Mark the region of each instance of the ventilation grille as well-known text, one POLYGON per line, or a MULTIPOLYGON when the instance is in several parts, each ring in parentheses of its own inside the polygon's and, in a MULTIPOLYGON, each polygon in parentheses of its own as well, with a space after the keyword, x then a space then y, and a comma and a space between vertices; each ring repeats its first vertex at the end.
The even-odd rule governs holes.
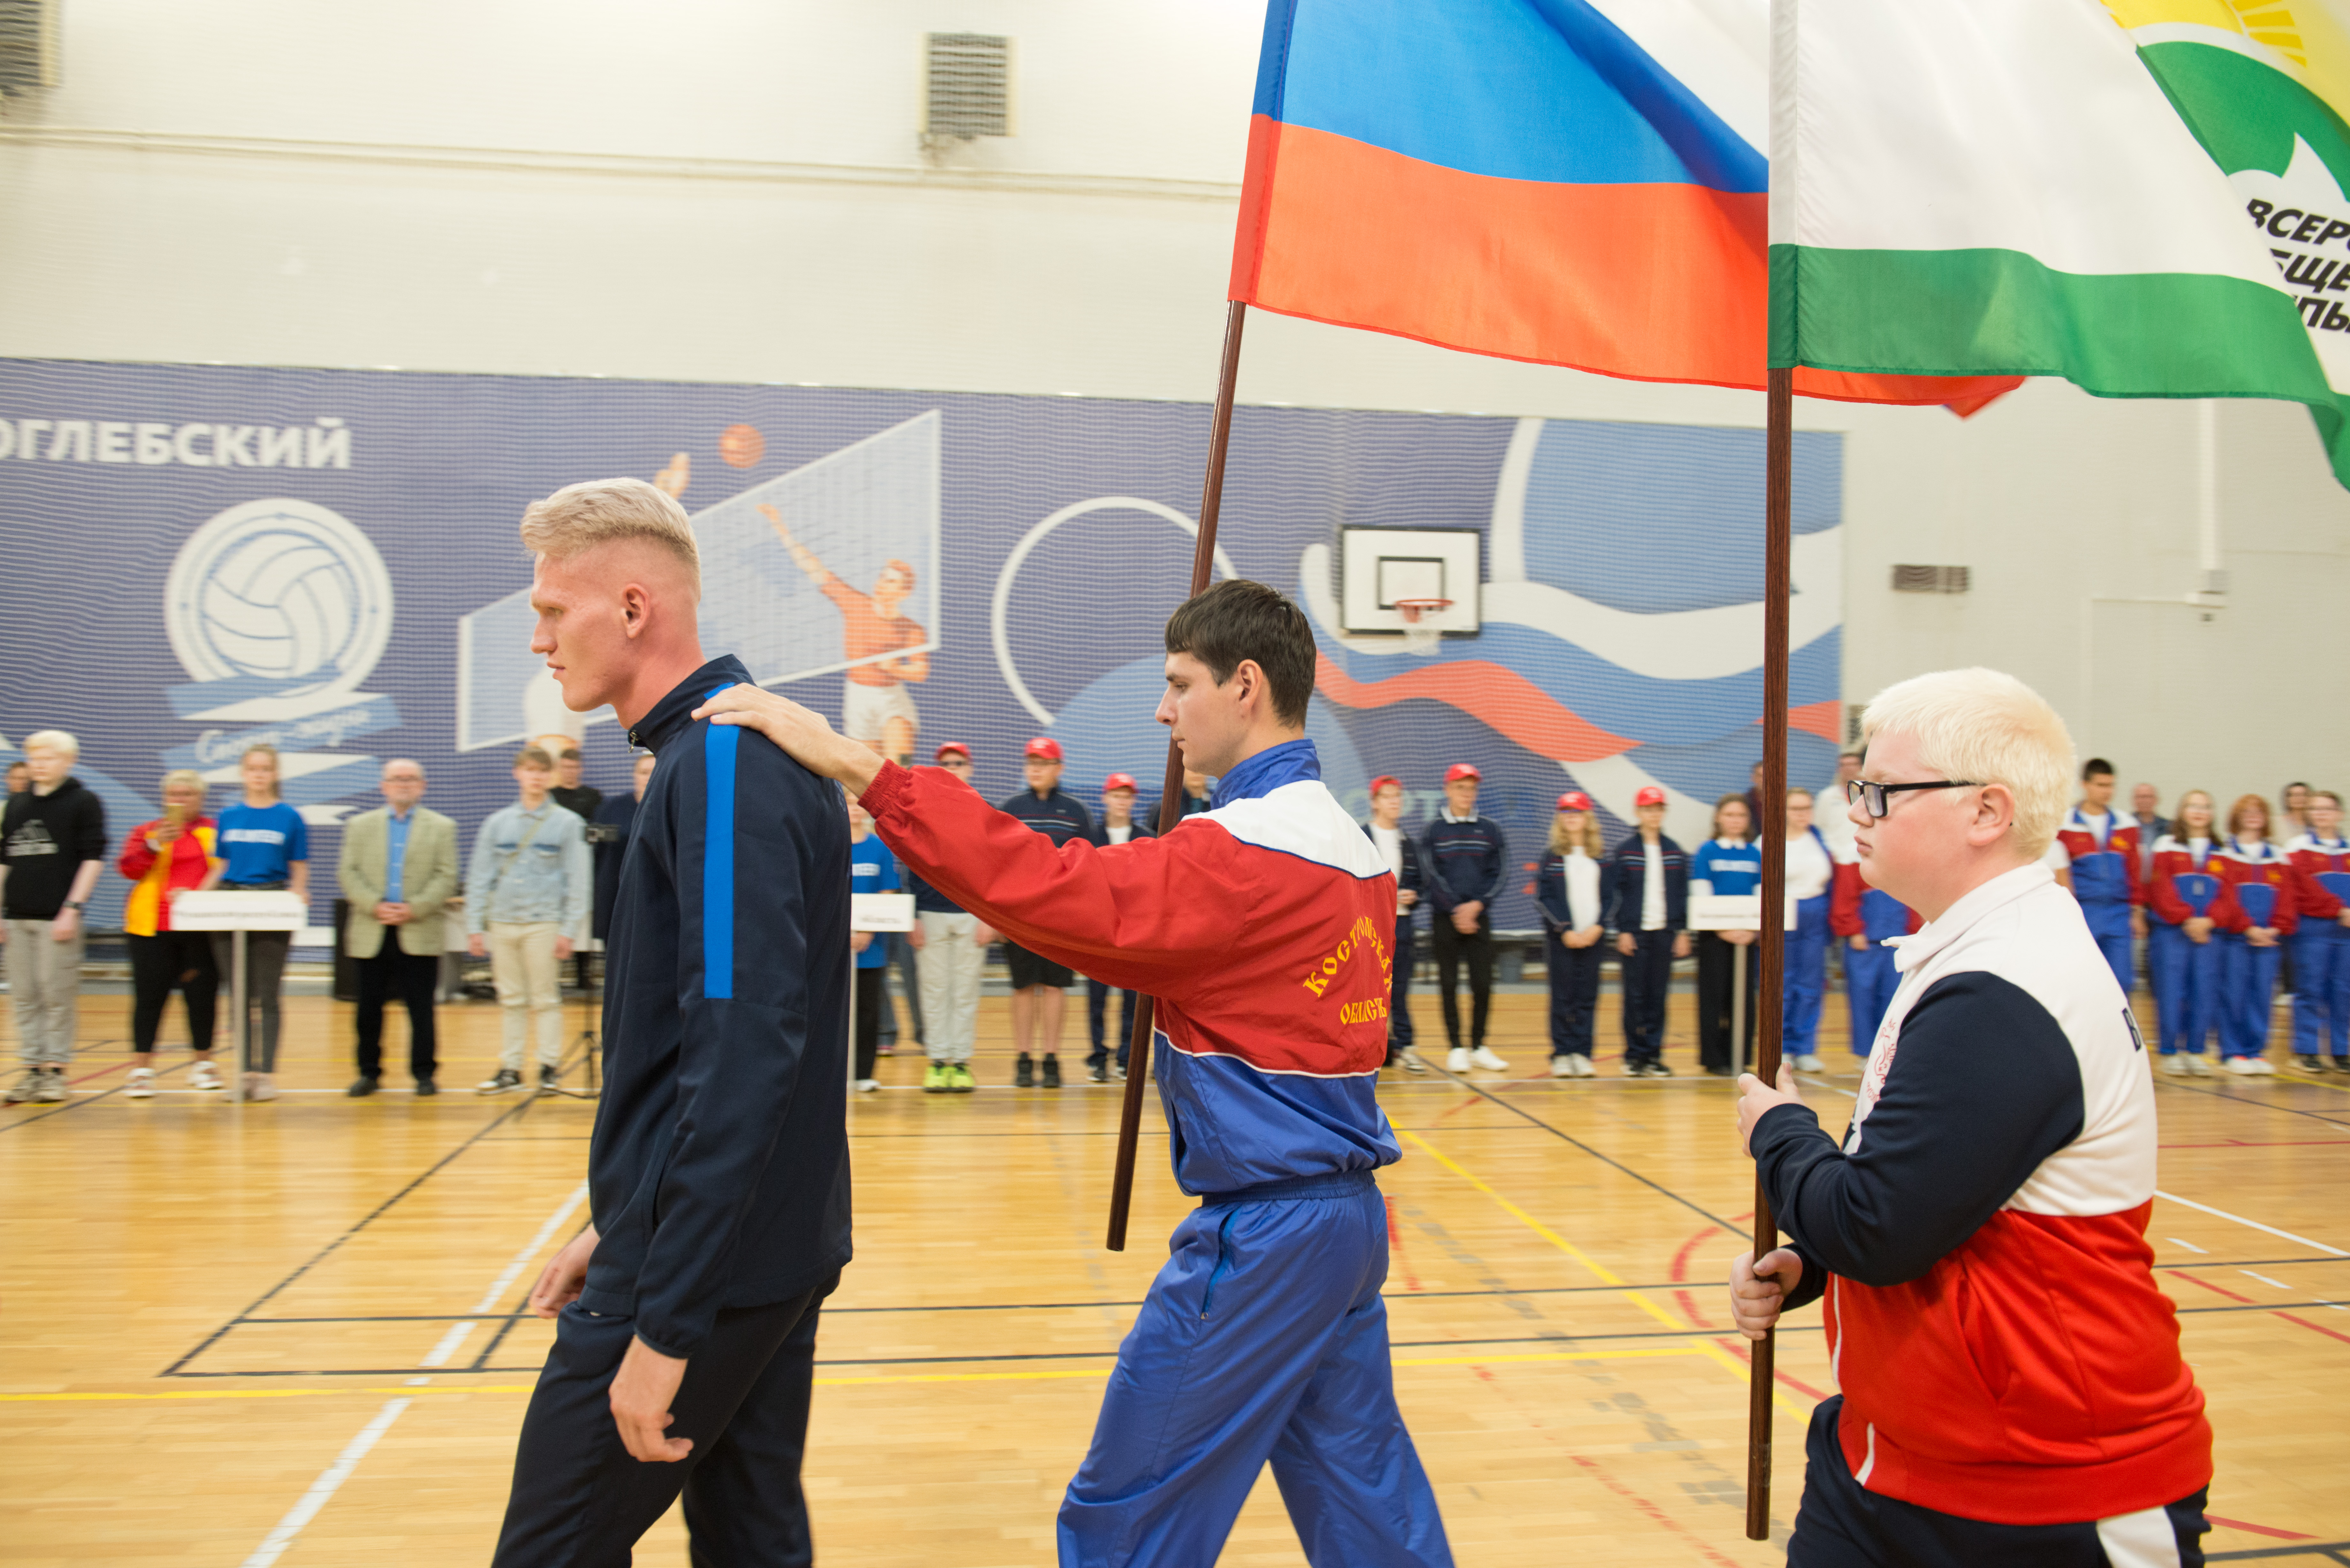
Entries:
POLYGON ((1008 36, 966 33, 931 33, 927 36, 926 134, 932 140, 958 140, 1012 135, 1011 40, 1008 36))
POLYGON ((1970 567, 1963 566, 1915 565, 1894 565, 1891 569, 1891 587, 1894 592, 1951 595, 1967 593, 1970 587, 1970 567))
POLYGON ((0 93, 16 94, 59 85, 58 0, 0 0, 0 93))

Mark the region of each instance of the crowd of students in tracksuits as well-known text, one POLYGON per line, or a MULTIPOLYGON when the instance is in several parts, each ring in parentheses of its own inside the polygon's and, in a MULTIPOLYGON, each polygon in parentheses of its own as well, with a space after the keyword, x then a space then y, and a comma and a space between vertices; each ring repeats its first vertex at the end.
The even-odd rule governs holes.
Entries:
MULTIPOLYGON (((2146 785, 2135 814, 2116 808, 2111 764, 2093 758, 2045 860, 2072 891, 2125 992, 2134 988, 2142 939, 2166 1074, 2209 1074, 2205 1050, 2216 1037, 2222 1070, 2248 1076, 2274 1071, 2264 1054, 2280 981, 2293 996, 2292 1047, 2300 1067, 2350 1073, 2350 852, 2337 794, 2291 785, 2276 815, 2260 795, 2241 796, 2220 823, 2210 794, 2189 790, 2170 820, 2152 816, 2146 785)), ((1751 1051, 1760 1001, 1754 931, 1690 929, 1690 896, 1755 894, 1762 880, 1755 792, 1721 797, 1708 837, 1692 855, 1662 832, 1666 794, 1651 786, 1636 796, 1636 829, 1606 848, 1592 800, 1579 790, 1561 794, 1532 888, 1544 923, 1552 1076, 1594 1076, 1594 1017, 1604 955, 1619 960, 1626 1076, 1672 1076, 1662 1056, 1665 1002, 1674 959, 1697 958, 1699 1063, 1709 1075, 1731 1076, 1751 1051), (1740 948, 1748 949, 1743 1004, 1737 996, 1740 948)), ((1817 1050, 1833 950, 1840 953, 1855 1055, 1869 1054, 1898 981, 1891 940, 1918 930, 1917 914, 1861 878, 1842 791, 1861 760, 1846 753, 1836 788, 1815 814, 1813 792, 1792 787, 1786 805, 1786 885, 1795 917, 1784 938, 1782 1052, 1799 1071, 1823 1070, 1817 1050)), ((1373 836, 1401 863, 1389 1062, 1413 1067, 1409 1007, 1415 903, 1430 903, 1452 1071, 1505 1066, 1484 1044, 1491 981, 1490 899, 1498 893, 1507 852, 1497 826, 1474 815, 1475 769, 1460 763, 1447 775, 1448 805, 1417 843, 1395 830, 1402 787, 1391 777, 1373 781, 1373 836), (1465 1051, 1446 950, 1471 944, 1472 1027, 1465 1051), (1474 931, 1450 912, 1475 899, 1474 931)))

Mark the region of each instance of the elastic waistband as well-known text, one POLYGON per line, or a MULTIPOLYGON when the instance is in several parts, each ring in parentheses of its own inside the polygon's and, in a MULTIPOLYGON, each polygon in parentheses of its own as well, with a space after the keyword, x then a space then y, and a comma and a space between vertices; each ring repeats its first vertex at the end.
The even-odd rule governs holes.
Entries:
POLYGON ((1377 1187, 1375 1171, 1363 1169, 1281 1179, 1230 1191, 1200 1195, 1201 1207, 1217 1207, 1263 1201, 1288 1201, 1350 1196, 1377 1187))

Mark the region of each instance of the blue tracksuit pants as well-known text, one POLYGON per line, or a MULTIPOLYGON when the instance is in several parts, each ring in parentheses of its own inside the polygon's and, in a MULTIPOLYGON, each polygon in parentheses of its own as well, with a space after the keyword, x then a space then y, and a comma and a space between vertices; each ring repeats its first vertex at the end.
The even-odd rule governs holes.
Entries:
POLYGON ((1830 898, 1825 893, 1798 902, 1796 929, 1786 933, 1784 945, 1782 1054, 1789 1058, 1815 1053, 1825 986, 1825 970, 1830 898))
POLYGON ((2220 1020, 2221 949, 2219 936, 2201 945, 2192 942, 2179 927, 2158 921, 2150 929, 2149 962, 2156 997, 2160 1054, 2201 1054, 2220 1020))
POLYGON ((2293 1051, 2298 1054, 2350 1057, 2350 930, 2332 922, 2320 923, 2304 917, 2303 927, 2292 940, 2294 964, 2293 1051))
POLYGON ((1857 951, 1846 945, 1844 954, 1851 1023, 1852 1050, 1856 1056, 1867 1055, 1899 981, 1893 950, 1874 944, 1857 951))
POLYGON ((2135 944, 2127 925, 2126 906, 2123 906, 2117 932, 2106 929, 2113 922, 2098 919, 2091 920, 2094 939, 2112 971, 2126 997, 2132 993, 2136 981, 2135 944))
POLYGON ((2222 1057, 2256 1056, 2264 1052, 2272 1015, 2272 1003, 2282 948, 2276 946, 2255 948, 2241 935, 2221 932, 2213 936, 2213 944, 2220 948, 2220 1039, 2222 1057))
POLYGON ((1214 1563, 1252 1487, 1269 1460, 1308 1561, 1317 1568, 1425 1568, 1452 1563, 1438 1507, 1395 1400, 1382 1287, 1388 1266, 1387 1210, 1368 1171, 1274 1184, 1205 1201, 1176 1228, 1170 1253, 1118 1354, 1089 1451, 1059 1511, 1058 1542, 1061 1568, 1202 1568, 1214 1563))

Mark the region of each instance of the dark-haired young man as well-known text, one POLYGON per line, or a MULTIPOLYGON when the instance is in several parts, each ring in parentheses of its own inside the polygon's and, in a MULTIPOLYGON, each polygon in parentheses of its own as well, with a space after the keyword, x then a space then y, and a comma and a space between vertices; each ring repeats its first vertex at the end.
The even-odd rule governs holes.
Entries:
POLYGON ((1459 763, 1447 769, 1444 784, 1447 805, 1426 829, 1421 846, 1426 895, 1432 907, 1430 943, 1437 963, 1440 1009, 1449 1041, 1448 1070, 1460 1075, 1471 1069, 1502 1072, 1509 1064, 1485 1044, 1491 1008, 1494 952, 1491 904, 1501 895, 1507 870, 1507 842, 1499 826, 1475 811, 1482 774, 1471 763, 1459 763), (1464 1046, 1457 992, 1461 966, 1465 960, 1471 994, 1471 1029, 1464 1046))
POLYGON ((2135 980, 2134 938, 2146 934, 2144 906, 2147 900, 2138 827, 2134 819, 2113 809, 2116 778, 2113 764, 2102 758, 2090 758, 2082 767, 2082 799, 2063 818, 2044 860, 2054 869, 2068 871, 2070 888, 2081 906, 2090 929, 2126 997, 2135 980))
POLYGON ((1205 1201, 1182 1221, 1112 1375, 1091 1448, 1059 1514, 1060 1559, 1066 1564, 1189 1567, 1213 1562, 1254 1480, 1269 1459, 1311 1563, 1321 1568, 1396 1568, 1451 1563, 1433 1495, 1395 1402, 1380 1285, 1387 1271, 1387 1218, 1373 1174, 1401 1153, 1375 1097, 1385 1046, 1395 882, 1371 841, 1324 786, 1305 723, 1316 656, 1305 614, 1269 587, 1232 579, 1187 602, 1167 624, 1167 691, 1158 708, 1191 768, 1218 778, 1212 807, 1156 839, 1053 846, 977 800, 941 772, 887 764, 833 732, 822 717, 771 692, 738 685, 703 704, 714 721, 752 724, 808 766, 858 794, 886 842, 932 882, 1024 946, 1158 998, 1155 1062, 1178 1182, 1205 1201))

